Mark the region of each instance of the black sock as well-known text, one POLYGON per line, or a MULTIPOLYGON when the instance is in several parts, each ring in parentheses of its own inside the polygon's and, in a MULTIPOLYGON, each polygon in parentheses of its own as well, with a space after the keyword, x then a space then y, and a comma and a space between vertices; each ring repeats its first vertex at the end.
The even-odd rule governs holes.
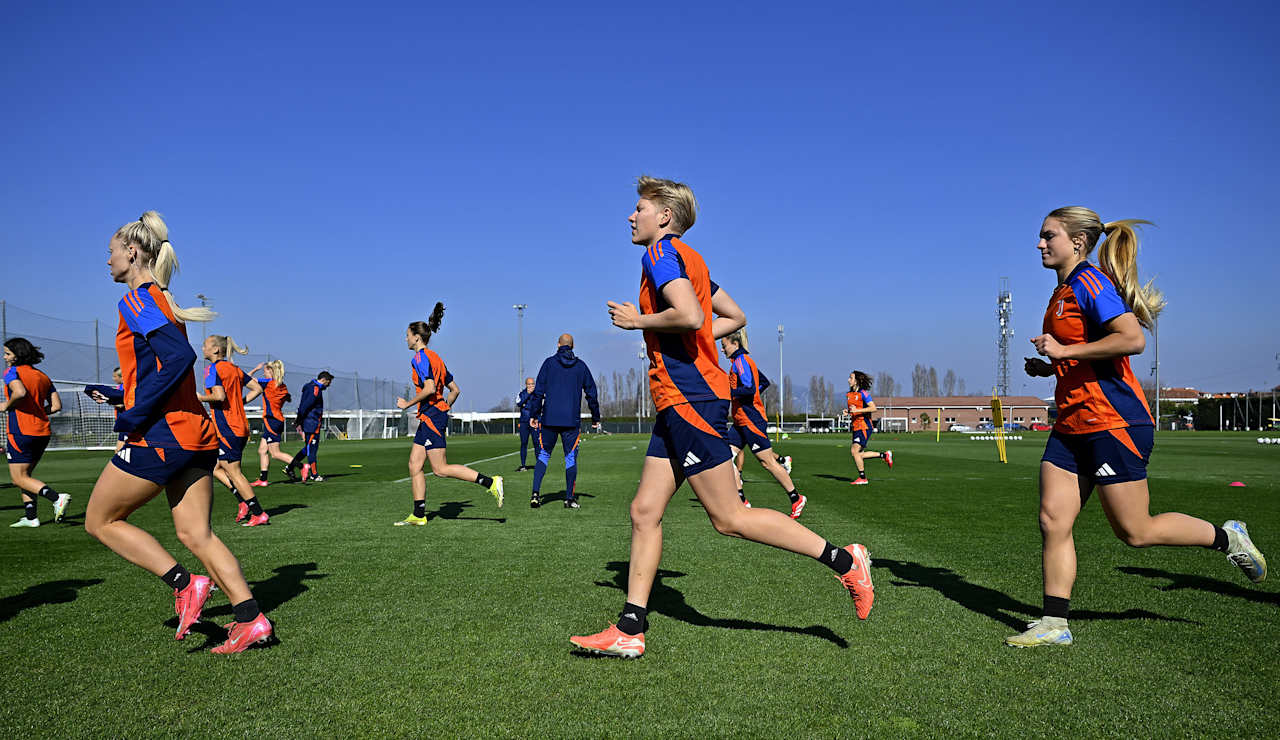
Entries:
POLYGON ((46 485, 47 486, 42 487, 38 493, 39 496, 43 497, 52 502, 56 502, 58 498, 59 494, 46 485))
POLYGON ((189 572, 179 563, 164 574, 160 579, 168 586, 180 591, 184 589, 190 584, 191 576, 189 572))
POLYGON ((241 623, 246 623, 254 621, 261 613, 259 606, 255 599, 251 598, 247 600, 232 606, 235 621, 241 623))
POLYGON ((836 546, 829 542, 825 542, 823 553, 818 558, 821 562, 829 567, 838 575, 842 575, 848 572, 852 569, 854 564, 852 555, 846 550, 836 546))
POLYGON ((744 492, 742 489, 738 489, 738 494, 741 500, 745 501, 746 499, 744 492))
POLYGON ((306 457, 306 449, 305 447, 297 453, 288 465, 289 469, 296 469, 303 461, 306 457))
POLYGON ((477 473, 477 477, 475 482, 482 487, 487 488, 493 484, 493 479, 481 473, 477 473))
POLYGON ((780 465, 784 465, 785 463, 785 459, 783 456, 777 455, 776 456, 776 462, 780 465))
POLYGON ((858 478, 861 479, 865 479, 866 475, 865 470, 861 470, 859 471, 858 472, 858 478))
POLYGON ((800 497, 798 491, 794 490, 787 492, 788 497, 793 504, 798 502, 800 497))
POLYGON ((246 503, 246 500, 239 494, 237 489, 233 487, 231 491, 239 503, 246 503))
POLYGON ((617 628, 625 634, 632 635, 643 633, 647 628, 647 608, 638 606, 627 601, 617 623, 617 628))
POLYGON ((1227 534, 1224 529, 1215 525, 1214 528, 1214 541, 1210 548, 1221 552, 1227 552, 1229 545, 1229 539, 1227 534))
POLYGON ((245 502, 249 509, 250 513, 254 516, 258 516, 264 513, 262 508, 256 496, 246 499, 245 502))
POLYGON ((1070 598, 1065 598, 1050 596, 1046 594, 1043 598, 1043 616, 1048 617, 1058 617, 1064 619, 1068 618, 1070 598))
POLYGON ((24 501, 24 516, 26 519, 33 520, 37 518, 37 502, 33 501, 29 502, 24 501))
POLYGON ((425 517, 425 499, 420 501, 414 501, 413 506, 413 516, 418 517, 425 517))
POLYGON ((259 481, 267 481, 268 477, 268 470, 264 469, 260 471, 260 476, 259 481))

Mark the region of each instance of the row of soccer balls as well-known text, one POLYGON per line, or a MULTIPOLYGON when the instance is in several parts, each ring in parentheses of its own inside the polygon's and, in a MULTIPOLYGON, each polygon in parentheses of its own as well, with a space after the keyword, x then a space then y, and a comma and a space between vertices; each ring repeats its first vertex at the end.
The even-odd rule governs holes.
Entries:
POLYGON ((1257 444, 1271 444, 1280 445, 1280 438, 1257 438, 1257 444))
MULTIPOLYGON (((979 436, 970 436, 970 440, 985 441, 990 441, 998 439, 993 435, 983 435, 979 436)), ((1007 441, 1018 441, 1022 440, 1022 435, 1007 435, 1002 438, 1007 441)))

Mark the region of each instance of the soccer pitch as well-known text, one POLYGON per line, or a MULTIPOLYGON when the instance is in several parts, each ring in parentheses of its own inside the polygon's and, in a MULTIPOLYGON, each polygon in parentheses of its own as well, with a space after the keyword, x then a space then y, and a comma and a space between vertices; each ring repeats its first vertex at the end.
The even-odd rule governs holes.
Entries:
MULTIPOLYGON (((216 593, 187 641, 175 642, 172 592, 83 533, 83 510, 107 452, 53 452, 40 465, 41 478, 74 496, 67 522, 33 529, 0 529, 0 650, 8 696, 0 713, 11 736, 721 736, 800 737, 1005 735, 1276 736, 1280 723, 1271 699, 1280 685, 1280 576, 1254 587, 1219 553, 1194 548, 1132 550, 1114 538, 1096 501, 1090 501, 1075 529, 1080 572, 1072 603, 1074 647, 1015 650, 1001 641, 1040 613, 1036 474, 1045 434, 1009 444, 1009 465, 996 463, 994 445, 953 435, 875 436, 872 447, 895 449, 895 470, 869 460, 870 487, 848 486, 853 467, 844 435, 798 436, 779 448, 796 459, 794 479, 809 501, 800 521, 835 543, 864 542, 872 554, 877 601, 868 621, 857 621, 851 600, 826 568, 806 558, 717 535, 686 485, 674 497, 666 515, 663 569, 651 600, 647 655, 635 662, 572 654, 568 635, 593 633, 615 619, 622 602, 629 538, 628 507, 647 440, 635 435, 583 436, 578 484, 582 510, 562 509, 563 475, 558 449, 546 478, 543 509, 528 508, 531 472, 518 473, 515 437, 452 437, 449 458, 506 478, 505 509, 478 486, 428 477, 427 527, 392 527, 409 512, 408 440, 324 443, 321 450, 324 484, 273 484, 260 492, 271 526, 246 529, 233 524, 234 499, 217 487, 213 526, 240 558, 255 594, 277 627, 280 644, 231 657, 208 654, 232 616, 224 595, 216 593)), ((1273 565, 1280 565, 1280 450, 1242 434, 1159 434, 1151 467, 1152 511, 1177 510, 1212 520, 1243 519, 1273 565)), ((200 564, 178 545, 161 496, 133 516, 195 572, 200 564)), ((747 461, 747 492, 752 504, 786 510, 786 497, 754 460, 747 461)), ((3 487, 0 500, 10 520, 21 516, 16 488, 3 487)))

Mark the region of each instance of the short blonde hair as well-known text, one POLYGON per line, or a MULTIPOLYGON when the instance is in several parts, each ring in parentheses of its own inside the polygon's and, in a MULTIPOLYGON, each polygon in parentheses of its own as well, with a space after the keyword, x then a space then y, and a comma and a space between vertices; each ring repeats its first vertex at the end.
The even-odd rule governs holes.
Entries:
POLYGON ((671 230, 682 234, 695 224, 698 208, 696 199, 690 187, 686 184, 670 180, 641 175, 637 181, 637 192, 639 196, 653 202, 662 208, 669 209, 672 214, 671 230))

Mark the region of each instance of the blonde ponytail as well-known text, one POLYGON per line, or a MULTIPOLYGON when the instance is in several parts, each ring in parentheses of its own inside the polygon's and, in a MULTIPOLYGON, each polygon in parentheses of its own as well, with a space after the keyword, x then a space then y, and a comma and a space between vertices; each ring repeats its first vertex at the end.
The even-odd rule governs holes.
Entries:
POLYGON ((233 353, 244 355, 248 354, 249 350, 248 347, 238 345, 232 337, 228 335, 210 335, 210 339, 214 341, 215 346, 221 350, 223 359, 230 359, 230 355, 233 353))
POLYGON ((1156 289, 1151 281, 1144 285, 1139 284, 1137 260, 1138 238, 1134 227, 1140 224, 1151 224, 1151 222, 1137 219, 1118 220, 1104 224, 1093 210, 1079 206, 1057 208, 1047 216, 1061 221, 1069 237, 1084 236, 1086 257, 1090 254, 1100 239, 1104 239, 1100 248, 1098 257, 1099 267, 1114 283, 1118 293, 1137 318, 1142 326, 1150 330, 1154 327, 1155 321, 1167 303, 1160 291, 1156 289))
POLYGON ((155 283, 163 292, 176 318, 180 321, 208 322, 213 320, 218 314, 204 307, 185 309, 179 306, 169 289, 172 276, 179 268, 176 252, 168 238, 167 226, 160 214, 153 210, 148 210, 136 221, 128 223, 117 230, 116 235, 126 244, 136 244, 148 262, 155 283))
POLYGON ((279 383, 283 383, 285 372, 284 363, 280 360, 275 360, 267 363, 267 366, 272 372, 273 379, 279 383))

